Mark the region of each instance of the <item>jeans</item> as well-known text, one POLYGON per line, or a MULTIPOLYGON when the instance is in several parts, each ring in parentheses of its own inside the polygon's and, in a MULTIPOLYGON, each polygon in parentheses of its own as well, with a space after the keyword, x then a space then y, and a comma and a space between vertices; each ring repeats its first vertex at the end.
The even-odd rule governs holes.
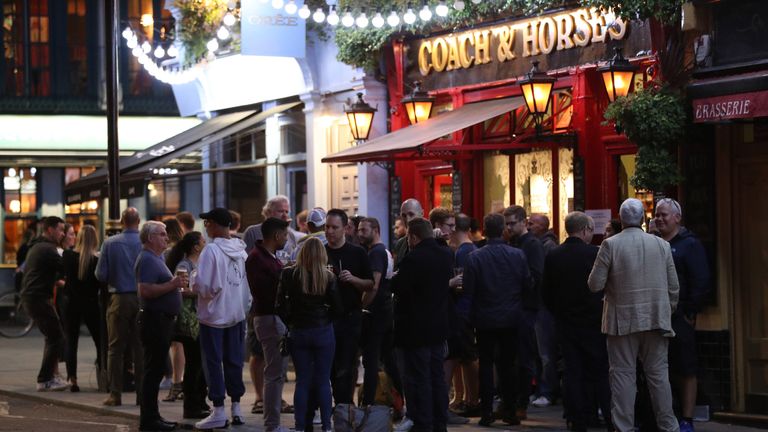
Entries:
POLYGON ((357 356, 361 331, 361 312, 354 312, 338 320, 334 324, 334 333, 336 342, 335 355, 333 362, 333 396, 336 404, 343 403, 352 403, 357 371, 357 356))
POLYGON ((108 340, 108 349, 107 366, 109 378, 109 391, 114 394, 120 394, 123 388, 124 358, 127 350, 131 350, 133 358, 137 395, 141 392, 141 380, 143 376, 143 354, 137 326, 137 316, 139 308, 138 298, 135 292, 128 293, 114 293, 110 295, 106 313, 108 340))
POLYGON ((518 400, 517 407, 525 409, 528 405, 529 401, 528 399, 532 392, 532 381, 536 374, 536 360, 537 348, 535 326, 537 311, 527 310, 523 310, 518 331, 518 351, 519 355, 518 368, 517 396, 518 400))
POLYGON ((140 425, 161 419, 158 407, 158 400, 159 386, 165 371, 165 362, 170 346, 175 317, 163 313, 151 311, 144 311, 139 313, 138 323, 144 356, 144 371, 140 401, 140 425))
POLYGON ((45 342, 43 356, 40 369, 37 378, 37 383, 44 383, 54 379, 54 370, 63 352, 65 344, 64 335, 59 318, 50 300, 44 298, 34 297, 22 297, 23 307, 38 327, 41 332, 45 337, 45 342))
POLYGON ((590 419, 596 416, 593 401, 590 395, 594 390, 596 401, 601 409, 608 423, 610 419, 610 405, 611 395, 608 377, 608 356, 606 348, 606 337, 600 332, 600 328, 577 327, 560 321, 558 328, 562 347, 565 366, 563 392, 566 411, 566 419, 578 427, 586 427, 590 419))
POLYGON ((284 383, 283 377, 287 366, 285 359, 280 352, 280 344, 287 331, 286 327, 278 315, 264 315, 254 317, 254 329, 257 337, 262 347, 264 360, 263 412, 265 431, 270 432, 280 426, 280 417, 283 387, 284 383))
POLYGON ((67 374, 67 378, 77 378, 77 356, 81 323, 85 323, 96 347, 97 357, 96 363, 101 366, 100 355, 101 353, 100 344, 99 306, 97 297, 90 297, 66 295, 63 301, 63 308, 62 312, 65 329, 67 347, 65 355, 67 374))
POLYGON ((447 347, 445 343, 435 345, 415 348, 401 348, 400 353, 402 359, 405 394, 408 410, 408 416, 414 423, 412 432, 428 432, 445 431, 447 423, 448 395, 448 388, 444 376, 443 364, 447 354, 447 347))
POLYGON ((216 328, 200 323, 200 332, 199 337, 201 348, 203 368, 209 388, 209 398, 215 407, 223 406, 225 397, 225 389, 233 402, 239 402, 245 390, 242 374, 244 360, 245 320, 226 328, 216 328))
POLYGON ((497 387, 506 408, 510 409, 516 405, 516 389, 514 381, 515 348, 517 347, 518 329, 513 327, 511 328, 485 329, 477 329, 476 333, 479 358, 479 382, 482 416, 493 416, 494 378, 494 363, 498 373, 499 381, 497 387), (494 362, 496 351, 498 354, 498 362, 494 362))
POLYGON ((290 344, 292 357, 296 373, 296 385, 294 395, 294 408, 295 430, 303 431, 307 428, 308 407, 311 393, 314 397, 311 399, 319 405, 323 430, 330 430, 332 405, 330 380, 332 364, 336 347, 333 326, 329 324, 321 327, 297 329, 293 329, 290 334, 291 340, 290 344))
POLYGON ((538 396, 544 396, 552 401, 559 392, 559 379, 557 367, 558 348, 554 316, 544 307, 540 307, 535 325, 535 332, 539 356, 541 363, 541 370, 537 380, 538 384, 537 392, 538 396))

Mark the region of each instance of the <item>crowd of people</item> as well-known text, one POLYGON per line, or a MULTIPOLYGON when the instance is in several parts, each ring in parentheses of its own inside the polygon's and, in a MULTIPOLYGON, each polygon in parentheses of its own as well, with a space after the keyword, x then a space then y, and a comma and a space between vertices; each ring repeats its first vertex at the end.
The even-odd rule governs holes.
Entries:
POLYGON ((600 246, 593 245, 595 222, 582 211, 568 214, 564 222, 567 238, 560 244, 545 215, 528 215, 523 207, 514 205, 478 220, 438 207, 427 213, 416 199, 405 200, 390 234, 394 236, 391 252, 382 241, 382 224, 374 217, 349 216, 343 210, 315 208, 300 213, 293 228, 288 198, 275 195, 263 207, 263 222, 239 232, 240 214, 220 207, 201 214, 205 233, 194 231, 195 217, 186 212, 165 221, 142 222, 135 207, 122 212, 122 232, 106 239, 100 248, 95 228, 84 224, 77 234, 58 217, 43 218, 21 269, 21 301, 46 338, 37 385, 38 391, 79 390, 76 359, 80 327, 83 322, 100 349, 100 319, 106 320, 106 371, 109 393, 104 405, 119 406, 133 376, 142 430, 173 430, 178 424, 159 415, 160 383, 171 382, 165 401, 183 400, 183 418, 197 419, 197 429, 213 429, 246 422, 240 402, 246 391, 243 375, 245 351, 256 398, 250 412, 262 414, 266 432, 282 432, 281 413, 294 412, 294 431, 311 431, 317 414, 323 432, 333 430, 333 407, 391 405, 397 431, 434 432, 475 419, 481 427, 500 421, 513 426, 528 418, 528 406, 545 407, 561 402, 568 429, 585 432, 589 426, 628 432, 645 421, 664 431, 691 431, 697 389, 695 319, 711 283, 706 254, 697 238, 682 226, 682 209, 676 200, 663 199, 655 205, 655 235, 645 232, 645 211, 640 201, 628 198, 619 209, 620 218, 607 225, 600 246), (282 397, 290 357, 297 377, 292 407, 282 397), (99 307, 99 290, 108 292, 103 319, 99 307), (636 395, 647 390, 651 403, 636 403, 636 395), (66 360, 66 382, 58 373, 59 360, 66 360))

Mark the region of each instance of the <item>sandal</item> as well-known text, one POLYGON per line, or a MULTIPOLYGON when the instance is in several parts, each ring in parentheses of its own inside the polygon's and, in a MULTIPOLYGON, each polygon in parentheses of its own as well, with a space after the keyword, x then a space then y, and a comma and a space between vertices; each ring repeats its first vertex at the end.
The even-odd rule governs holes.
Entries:
POLYGON ((174 383, 171 387, 167 396, 162 400, 165 402, 173 402, 177 400, 181 400, 183 397, 183 387, 182 383, 174 383))
POLYGON ((252 414, 262 414, 264 408, 262 399, 258 401, 254 402, 251 411, 252 414))
POLYGON ((286 402, 287 401, 283 400, 281 402, 281 413, 288 414, 294 413, 294 407, 286 402))

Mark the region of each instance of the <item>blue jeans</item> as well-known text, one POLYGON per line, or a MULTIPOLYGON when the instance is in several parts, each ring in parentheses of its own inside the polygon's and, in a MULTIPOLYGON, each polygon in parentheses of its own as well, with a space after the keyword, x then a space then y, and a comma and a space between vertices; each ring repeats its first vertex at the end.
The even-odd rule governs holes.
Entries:
POLYGON ((246 392, 242 377, 245 333, 245 321, 242 321, 231 327, 225 328, 216 328, 207 326, 201 323, 199 338, 201 349, 203 369, 209 388, 209 398, 216 407, 223 406, 225 397, 225 390, 233 402, 239 402, 241 397, 246 392))
POLYGON ((320 327, 291 330, 290 335, 291 340, 290 344, 292 357, 296 373, 296 385, 294 393, 294 408, 295 430, 303 432, 306 428, 306 420, 310 393, 313 393, 313 400, 319 404, 323 430, 331 430, 331 420, 332 402, 330 380, 332 363, 334 358, 335 344, 333 325, 330 324, 320 327))
POLYGON ((535 325, 535 332, 539 356, 541 363, 541 369, 537 381, 538 385, 537 392, 537 396, 546 396, 551 402, 559 392, 559 379, 557 367, 557 340, 554 317, 545 307, 541 307, 538 312, 537 319, 535 325))

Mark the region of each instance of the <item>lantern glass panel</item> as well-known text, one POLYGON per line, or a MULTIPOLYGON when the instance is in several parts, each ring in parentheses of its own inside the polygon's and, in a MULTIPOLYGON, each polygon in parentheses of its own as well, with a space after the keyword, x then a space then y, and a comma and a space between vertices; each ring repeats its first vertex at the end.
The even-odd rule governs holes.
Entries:
POLYGON ((355 140, 364 140, 368 139, 372 122, 373 112, 346 112, 347 115, 352 135, 355 140))
POLYGON ((405 103, 405 105, 408 117, 411 124, 415 124, 426 121, 430 117, 433 103, 432 101, 413 101, 405 103))

